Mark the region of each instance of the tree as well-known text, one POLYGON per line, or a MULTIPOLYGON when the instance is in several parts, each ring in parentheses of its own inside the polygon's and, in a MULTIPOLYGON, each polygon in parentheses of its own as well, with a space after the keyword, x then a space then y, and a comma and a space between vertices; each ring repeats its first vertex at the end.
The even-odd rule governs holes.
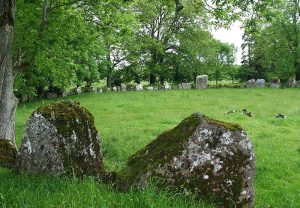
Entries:
POLYGON ((14 79, 12 57, 12 50, 14 33, 15 17, 15 0, 0 0, 0 163, 5 162, 7 150, 7 144, 9 144, 11 148, 16 149, 15 136, 15 115, 17 104, 17 100, 13 92, 13 85, 14 79))

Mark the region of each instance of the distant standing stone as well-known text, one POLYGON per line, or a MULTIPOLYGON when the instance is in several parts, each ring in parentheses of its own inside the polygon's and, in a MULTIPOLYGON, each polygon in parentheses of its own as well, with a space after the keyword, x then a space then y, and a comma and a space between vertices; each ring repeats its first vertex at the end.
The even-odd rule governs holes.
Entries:
POLYGON ((58 97, 58 94, 55 92, 48 92, 47 94, 47 98, 50 99, 54 99, 58 97))
POLYGON ((61 101, 51 105, 41 107, 34 112, 26 124, 24 138, 17 154, 16 166, 19 171, 23 171, 30 174, 43 174, 57 176, 65 175, 72 176, 76 176, 80 177, 84 175, 101 177, 104 172, 103 163, 103 159, 100 147, 98 133, 94 125, 94 118, 90 113, 77 102, 69 101, 61 101))
POLYGON ((288 80, 285 85, 286 85, 287 88, 292 88, 296 87, 296 83, 295 79, 292 78, 288 80))
POLYGON ((100 93, 100 95, 103 91, 103 89, 102 88, 98 88, 98 93, 100 93))
POLYGON ((139 83, 136 87, 137 92, 138 91, 142 91, 143 90, 143 86, 140 84, 139 83))
POLYGON ((300 81, 296 81, 296 87, 299 88, 300 88, 300 81))
POLYGON ((270 87, 273 88, 280 88, 280 79, 276 78, 272 78, 270 82, 270 87))
POLYGON ((208 87, 208 75, 199 75, 201 76, 197 76, 196 81, 196 89, 207 89, 208 87))
POLYGON ((127 86, 125 84, 121 84, 121 91, 125 92, 127 90, 127 86))
POLYGON ((256 83, 255 79, 251 79, 252 80, 248 80, 246 83, 246 88, 256 88, 256 83))
POLYGON ((82 93, 81 87, 78 87, 76 90, 76 91, 78 95, 82 93))
POLYGON ((171 90, 173 88, 168 84, 167 83, 164 87, 165 90, 171 90))
POLYGON ((146 89, 149 91, 153 91, 154 90, 153 86, 148 86, 146 89))
POLYGON ((118 88, 114 86, 113 89, 114 92, 117 92, 118 90, 118 88))
POLYGON ((193 193, 202 198, 212 196, 221 207, 254 207, 254 187, 255 163, 253 149, 252 145, 245 131, 239 125, 221 122, 210 118, 200 113, 196 113, 185 119, 175 128, 162 134, 152 142, 132 156, 127 162, 127 166, 117 174, 115 183, 118 189, 122 189, 131 187, 142 188, 148 183, 151 177, 157 177, 162 179, 160 185, 193 193))
POLYGON ((257 80, 256 81, 256 86, 259 88, 265 88, 265 80, 263 79, 259 79, 257 80))
POLYGON ((189 83, 182 83, 181 85, 183 90, 190 90, 191 88, 191 84, 189 83))

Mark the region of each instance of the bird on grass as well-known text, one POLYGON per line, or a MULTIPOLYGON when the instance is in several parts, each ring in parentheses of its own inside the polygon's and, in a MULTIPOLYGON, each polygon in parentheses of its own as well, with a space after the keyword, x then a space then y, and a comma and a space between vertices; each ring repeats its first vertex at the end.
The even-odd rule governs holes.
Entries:
POLYGON ((244 115, 248 115, 246 116, 251 117, 253 116, 251 112, 246 109, 243 109, 242 111, 244 115))
POLYGON ((276 117, 276 118, 281 119, 286 119, 288 117, 286 115, 279 113, 276 117))

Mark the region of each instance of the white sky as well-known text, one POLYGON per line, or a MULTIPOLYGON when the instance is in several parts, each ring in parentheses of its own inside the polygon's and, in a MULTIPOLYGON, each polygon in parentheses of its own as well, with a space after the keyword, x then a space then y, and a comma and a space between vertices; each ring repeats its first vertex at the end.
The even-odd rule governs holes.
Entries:
POLYGON ((215 38, 223 42, 232 43, 237 48, 236 59, 236 64, 241 64, 242 52, 241 46, 243 42, 242 38, 243 34, 243 29, 241 29, 242 24, 240 21, 236 21, 229 29, 221 28, 217 30, 213 30, 212 32, 215 38))

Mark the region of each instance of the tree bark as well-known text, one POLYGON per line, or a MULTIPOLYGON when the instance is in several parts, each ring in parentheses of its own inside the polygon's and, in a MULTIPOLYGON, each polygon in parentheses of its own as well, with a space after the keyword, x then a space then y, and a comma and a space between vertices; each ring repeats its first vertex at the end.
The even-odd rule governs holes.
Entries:
POLYGON ((12 51, 12 47, 14 31, 15 13, 15 0, 0 0, 0 163, 11 163, 14 159, 14 154, 16 149, 15 136, 15 117, 17 104, 17 100, 13 92, 14 75, 13 74, 12 51))

